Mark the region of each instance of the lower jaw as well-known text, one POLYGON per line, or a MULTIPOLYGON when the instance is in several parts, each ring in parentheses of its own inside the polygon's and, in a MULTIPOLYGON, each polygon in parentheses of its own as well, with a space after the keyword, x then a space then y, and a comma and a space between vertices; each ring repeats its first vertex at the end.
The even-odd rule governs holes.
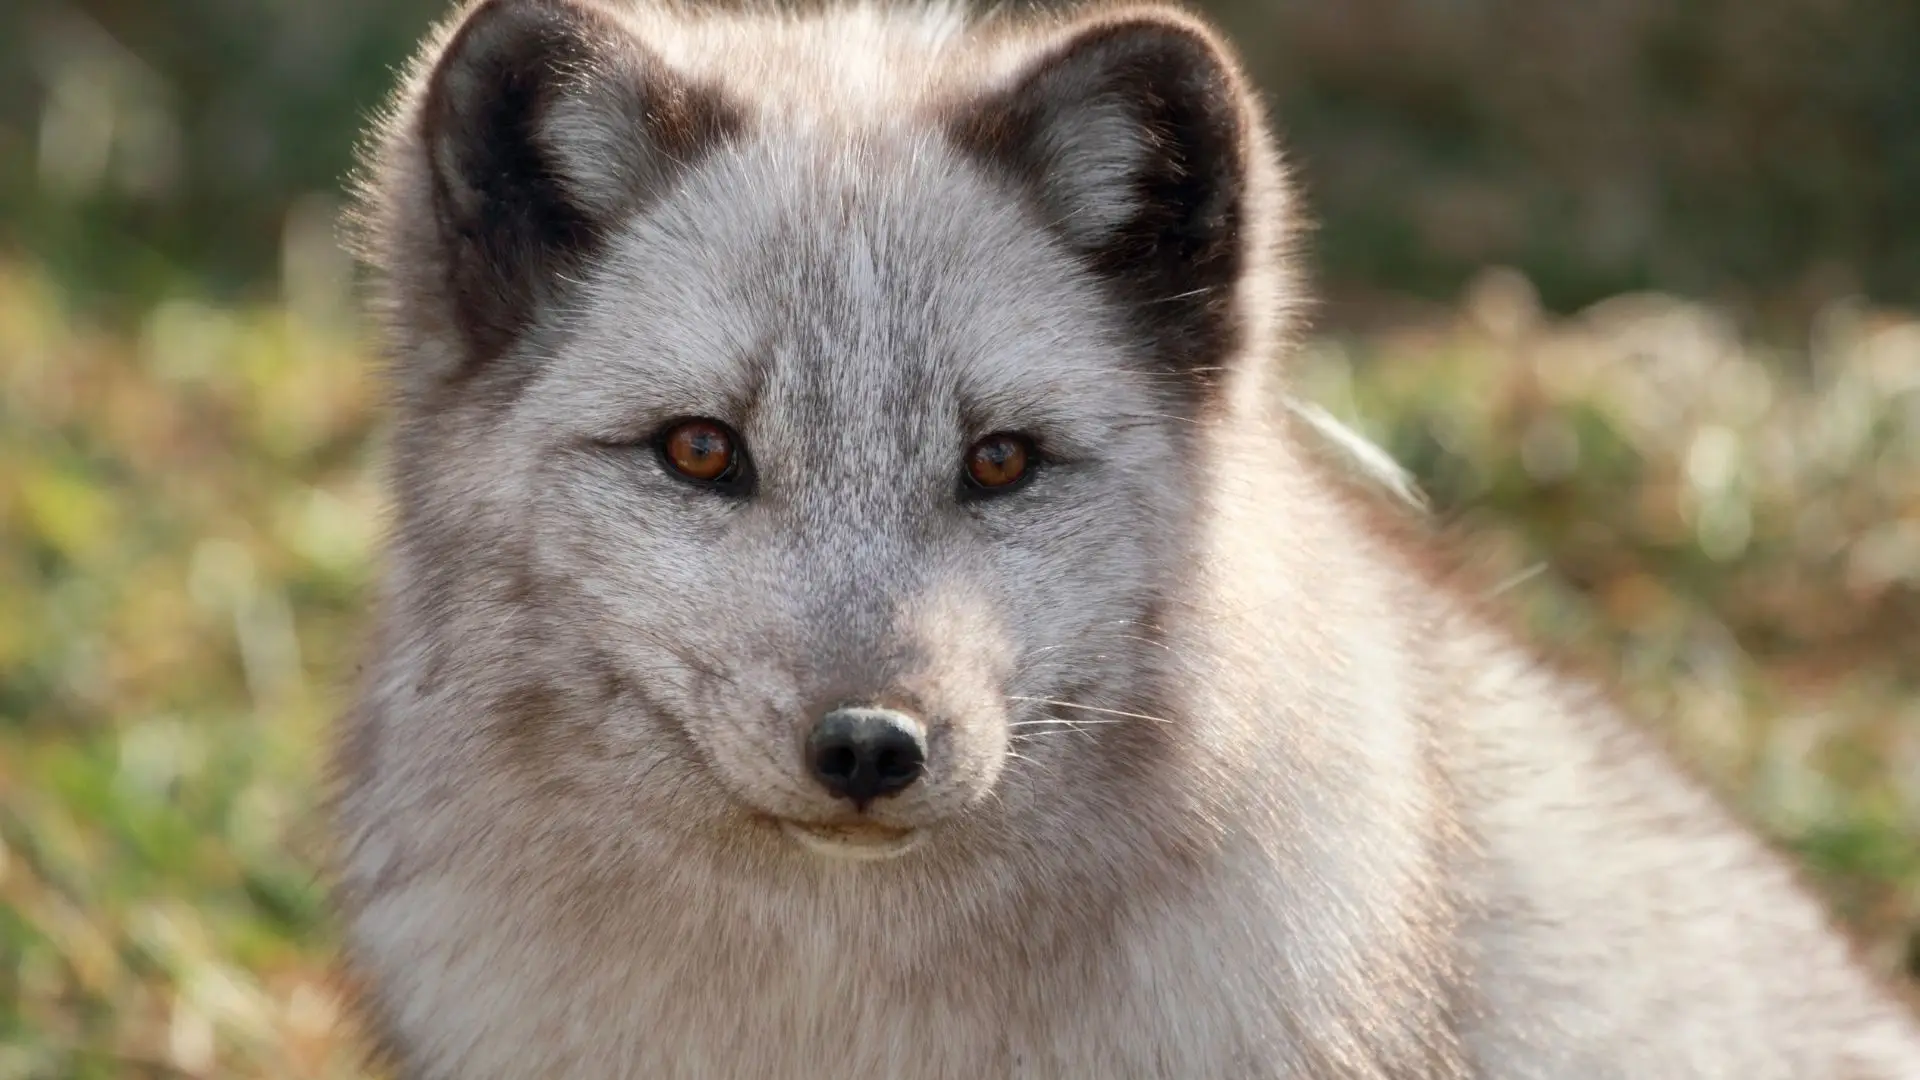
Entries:
POLYGON ((802 847, 825 857, 851 861, 881 861, 903 855, 919 846, 926 834, 924 829, 907 829, 871 824, 839 826, 811 825, 782 820, 780 824, 782 831, 802 847))

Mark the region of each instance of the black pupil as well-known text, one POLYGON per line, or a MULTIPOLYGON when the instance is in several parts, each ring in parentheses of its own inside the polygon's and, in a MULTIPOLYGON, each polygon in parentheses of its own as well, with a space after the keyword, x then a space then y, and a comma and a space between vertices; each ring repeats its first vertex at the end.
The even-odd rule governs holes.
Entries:
POLYGON ((717 432, 711 431, 695 432, 689 441, 689 452, 695 460, 704 464, 710 458, 726 454, 725 438, 717 432))
POLYGON ((1004 470, 1010 460, 1015 456, 1017 449, 1010 440, 995 440, 984 445, 980 452, 981 456, 989 471, 996 474, 1004 470))

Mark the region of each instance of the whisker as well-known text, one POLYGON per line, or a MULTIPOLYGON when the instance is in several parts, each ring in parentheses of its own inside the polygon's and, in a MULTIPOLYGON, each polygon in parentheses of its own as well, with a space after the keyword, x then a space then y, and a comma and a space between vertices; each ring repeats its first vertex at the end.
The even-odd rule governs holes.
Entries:
POLYGON ((1091 735, 1090 731, 1077 727, 1053 729, 1048 731, 1028 732, 1015 734, 1009 737, 1009 744, 1023 744, 1035 742, 1045 736, 1070 734, 1091 735))
POLYGON ((1160 717, 1114 709, 1103 708, 1055 699, 1010 696, 1010 700, 1068 708, 1078 709, 1091 712, 1159 723, 1173 723, 1167 718, 1160 717))

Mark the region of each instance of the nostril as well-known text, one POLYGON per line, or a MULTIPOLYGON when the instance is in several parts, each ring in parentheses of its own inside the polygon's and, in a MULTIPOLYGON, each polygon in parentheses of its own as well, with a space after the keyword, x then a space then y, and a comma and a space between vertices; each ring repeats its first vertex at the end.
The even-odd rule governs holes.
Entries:
POLYGON ((815 768, 824 777, 851 779, 858 769, 858 756, 852 748, 844 745, 830 745, 822 749, 817 758, 815 768))
POLYGON ((883 782, 907 777, 918 769, 917 763, 909 764, 909 753, 889 746, 879 752, 876 762, 877 772, 883 782))
POLYGON ((911 717, 893 710, 874 708, 843 708, 830 711, 817 723, 808 740, 808 764, 817 781, 836 796, 853 799, 862 808, 873 799, 898 792, 916 782, 924 770, 926 746, 921 726, 911 717))

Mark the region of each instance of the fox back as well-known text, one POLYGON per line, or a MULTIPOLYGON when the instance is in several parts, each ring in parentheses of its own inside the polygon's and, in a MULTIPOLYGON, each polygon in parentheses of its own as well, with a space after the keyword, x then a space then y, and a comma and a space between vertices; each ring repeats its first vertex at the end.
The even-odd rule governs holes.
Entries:
POLYGON ((1115 7, 1015 20, 937 8, 698 9, 578 0, 483 0, 456 11, 425 44, 369 145, 357 225, 392 363, 395 519, 365 678, 336 753, 339 903, 372 1030, 408 1080, 658 1077, 1920 1077, 1920 1039, 1777 860, 1584 687, 1543 671, 1321 462, 1285 404, 1295 205, 1255 94, 1217 33, 1170 7, 1115 7))

